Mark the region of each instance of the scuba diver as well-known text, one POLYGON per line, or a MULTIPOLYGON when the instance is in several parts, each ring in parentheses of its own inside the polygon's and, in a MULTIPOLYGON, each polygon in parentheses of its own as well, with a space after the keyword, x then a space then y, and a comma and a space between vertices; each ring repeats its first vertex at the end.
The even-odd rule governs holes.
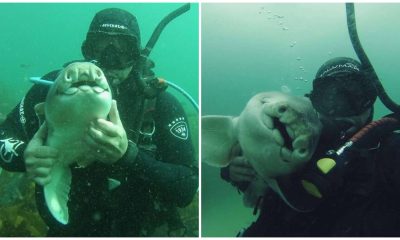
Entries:
MULTIPOLYGON (((356 60, 345 57, 332 58, 322 65, 317 72, 311 93, 307 94, 318 114, 323 126, 318 146, 310 161, 300 170, 290 175, 278 179, 279 187, 286 197, 285 201, 276 192, 267 190, 255 210, 260 210, 259 218, 247 228, 241 231, 237 236, 250 237, 273 236, 278 237, 301 236, 305 237, 352 236, 376 237, 381 236, 400 236, 400 160, 400 135, 393 130, 400 128, 397 114, 392 114, 372 123, 373 105, 377 97, 375 87, 361 64, 356 60)), ((239 148, 232 151, 232 162, 226 167, 221 169, 221 177, 238 188, 241 192, 245 191, 250 181, 255 178, 254 170, 242 155, 239 148)))
MULTIPOLYGON (((48 226, 48 236, 110 237, 125 236, 184 236, 185 228, 179 216, 178 208, 187 206, 196 194, 198 186, 198 165, 195 159, 195 153, 189 132, 186 114, 177 99, 167 92, 162 84, 154 84, 150 86, 148 82, 159 82, 151 69, 155 65, 147 56, 142 54, 140 32, 136 17, 123 9, 109 8, 98 12, 93 19, 81 48, 85 61, 92 61, 103 70, 112 90, 113 98, 119 105, 113 104, 110 113, 114 113, 114 119, 103 121, 94 121, 85 140, 94 149, 102 149, 97 154, 98 161, 85 168, 74 165, 70 166, 72 173, 72 181, 68 204, 69 210, 69 223, 64 225, 59 222, 50 214, 43 197, 43 186, 49 182, 49 174, 58 157, 56 149, 43 145, 45 128, 40 126, 34 107, 37 103, 44 102, 49 86, 35 84, 0 126, 1 145, 12 149, 1 154, 0 166, 9 171, 26 172, 36 183, 37 206, 40 214, 48 226), (106 183, 108 178, 116 180, 120 184, 109 190, 106 183), (185 127, 185 136, 175 130, 173 123, 179 123, 185 127), (160 235, 160 229, 166 229, 160 235)), ((60 70, 46 74, 43 79, 54 80, 60 70)))

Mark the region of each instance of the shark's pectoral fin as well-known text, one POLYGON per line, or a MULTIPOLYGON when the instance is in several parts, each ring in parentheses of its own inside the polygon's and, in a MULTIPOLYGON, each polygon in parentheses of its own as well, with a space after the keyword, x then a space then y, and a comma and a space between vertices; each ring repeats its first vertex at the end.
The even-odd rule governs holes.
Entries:
POLYGON ((53 217, 58 221, 63 224, 68 224, 69 220, 68 206, 67 205, 69 199, 69 195, 71 182, 71 172, 69 168, 60 165, 56 165, 52 170, 51 177, 51 182, 44 187, 45 200, 49 210, 53 217))
POLYGON ((237 143, 237 136, 235 126, 235 118, 228 116, 203 116, 202 119, 202 161, 207 163, 213 166, 222 167, 228 165, 230 161, 229 157, 233 146, 237 143))
POLYGON ((41 103, 36 104, 34 107, 35 112, 37 117, 38 117, 40 125, 45 121, 45 102, 41 102, 41 103))

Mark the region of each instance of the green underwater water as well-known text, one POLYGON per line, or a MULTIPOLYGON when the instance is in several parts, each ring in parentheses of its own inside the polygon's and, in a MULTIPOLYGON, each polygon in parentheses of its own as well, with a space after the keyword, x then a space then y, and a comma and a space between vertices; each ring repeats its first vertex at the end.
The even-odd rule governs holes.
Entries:
MULTIPOLYGON (((32 85, 29 81, 29 77, 36 76, 41 76, 53 70, 61 68, 64 63, 74 60, 82 59, 81 50, 81 45, 86 36, 89 25, 96 12, 111 7, 121 8, 131 12, 136 16, 140 27, 142 47, 144 47, 158 23, 169 13, 183 5, 183 3, 0 3, 0 27, 1 31, 0 44, 1 48, 0 61, 0 80, 1 86, 0 97, 0 120, 4 119, 6 115, 17 104, 32 85)), ((198 15, 199 7, 197 3, 191 3, 191 9, 168 24, 162 33, 150 56, 157 66, 154 68, 155 74, 184 88, 198 103, 198 77, 199 73, 198 48, 199 42, 198 15)), ((198 113, 187 100, 177 91, 169 89, 182 103, 188 116, 194 146, 198 153, 198 113)), ((198 196, 186 210, 180 213, 188 219, 188 235, 193 236, 198 235, 198 196)), ((37 226, 34 231, 25 230, 19 233, 23 220, 10 227, 19 230, 11 233, 9 225, 5 226, 0 214, 0 237, 7 227, 7 236, 43 236, 42 226, 37 226)), ((21 218, 27 215, 21 213, 17 206, 9 210, 14 214, 20 214, 21 218)), ((0 212, 5 209, 0 206, 0 212)))
MULTIPOLYGON (((252 3, 248 4, 240 3, 235 4, 231 3, 203 3, 202 8, 202 40, 201 44, 202 54, 202 115, 216 114, 238 116, 249 99, 258 92, 267 91, 282 91, 301 96, 310 91, 313 78, 318 68, 330 58, 344 56, 357 58, 348 36, 344 3, 252 3)), ((355 8, 359 36, 365 50, 388 94, 396 102, 400 103, 400 65, 399 61, 400 19, 400 3, 356 3, 355 8)), ((219 169, 202 164, 202 237, 234 237, 241 228, 249 226, 257 217, 252 215, 253 209, 243 207, 241 196, 236 189, 219 178, 219 169)), ((389 112, 378 99, 375 105, 375 120, 389 112)))
MULTIPOLYGON (((52 70, 61 68, 64 63, 82 58, 81 51, 81 44, 84 39, 91 20, 97 12, 105 8, 114 7, 121 8, 131 12, 137 17, 141 31, 142 48, 146 44, 153 31, 162 18, 184 4, 178 3, 51 3, 0 3, 0 28, 2 32, 0 40, 1 47, 0 68, 1 75, 0 82, 2 84, 0 113, 5 114, 15 105, 32 85, 27 79, 31 76, 40 76, 52 70)), ((155 71, 157 75, 175 83, 186 90, 194 99, 198 100, 198 4, 192 2, 190 10, 171 22, 163 31, 150 56, 156 63, 155 71)))

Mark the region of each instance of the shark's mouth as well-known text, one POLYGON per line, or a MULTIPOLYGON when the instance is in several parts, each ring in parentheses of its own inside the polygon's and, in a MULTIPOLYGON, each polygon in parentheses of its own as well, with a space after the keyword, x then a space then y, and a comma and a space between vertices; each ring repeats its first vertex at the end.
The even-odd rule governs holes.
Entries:
POLYGON ((60 89, 59 89, 58 93, 64 95, 72 95, 80 91, 85 91, 87 92, 91 90, 94 92, 99 94, 105 92, 110 92, 109 87, 107 83, 104 80, 100 79, 92 80, 88 80, 88 78, 81 78, 77 81, 75 81, 71 83, 67 83, 60 89))
POLYGON ((93 87, 97 86, 99 85, 95 82, 93 81, 89 81, 84 80, 80 81, 79 81, 72 84, 71 87, 75 87, 77 88, 81 86, 86 85, 93 87))
POLYGON ((284 143, 284 147, 285 147, 290 150, 293 151, 293 145, 292 147, 293 140, 290 136, 287 130, 287 129, 286 125, 279 120, 280 119, 276 117, 272 117, 273 123, 275 128, 280 132, 282 137, 283 137, 284 143))
POLYGON ((302 127, 299 126, 297 118, 294 118, 288 115, 290 113, 285 107, 285 111, 282 110, 280 114, 273 111, 268 113, 264 113, 262 121, 265 126, 272 131, 272 137, 279 146, 281 154, 281 160, 286 163, 299 162, 307 158, 308 154, 307 148, 309 140, 307 136, 303 134, 300 134, 297 128, 302 127))

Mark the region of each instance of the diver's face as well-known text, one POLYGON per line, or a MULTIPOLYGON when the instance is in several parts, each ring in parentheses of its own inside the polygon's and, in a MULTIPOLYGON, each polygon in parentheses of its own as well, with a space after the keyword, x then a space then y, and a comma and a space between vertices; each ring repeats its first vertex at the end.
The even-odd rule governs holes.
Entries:
POLYGON ((363 127, 367 122, 370 116, 372 109, 370 108, 365 111, 359 115, 352 116, 346 117, 330 117, 322 114, 318 114, 322 122, 329 122, 337 127, 337 130, 352 134, 363 127))
POLYGON ((136 39, 133 37, 122 35, 102 34, 98 33, 98 34, 89 35, 87 39, 87 45, 92 46, 93 58, 98 61, 102 68, 111 69, 122 69, 126 68, 136 62, 140 54, 136 44, 136 39))
POLYGON ((110 85, 115 86, 119 85, 121 83, 127 79, 129 75, 133 68, 133 66, 131 66, 121 69, 109 69, 103 68, 103 71, 110 85))
POLYGON ((127 79, 134 66, 136 66, 140 55, 136 46, 136 39, 132 37, 123 35, 101 34, 99 33, 94 35, 89 36, 87 40, 92 47, 93 51, 93 57, 97 60, 98 64, 103 71, 109 83, 114 86, 119 84, 127 79))
POLYGON ((134 65, 136 60, 132 54, 132 43, 123 38, 121 38, 118 36, 105 36, 97 41, 96 45, 99 50, 101 54, 100 63, 107 79, 110 85, 114 86, 118 85, 127 79, 134 65))

